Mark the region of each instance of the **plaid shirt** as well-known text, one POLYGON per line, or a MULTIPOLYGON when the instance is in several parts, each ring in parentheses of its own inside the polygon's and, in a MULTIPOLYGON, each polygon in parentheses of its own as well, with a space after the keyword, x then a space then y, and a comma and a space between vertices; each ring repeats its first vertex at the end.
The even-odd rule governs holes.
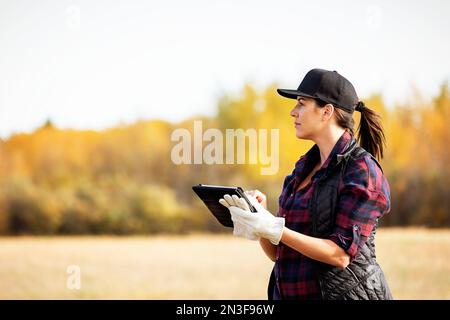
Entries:
MULTIPOLYGON (((328 238, 346 251, 353 260, 364 245, 379 217, 390 211, 390 191, 388 183, 382 172, 370 155, 366 155, 347 168, 340 182, 338 203, 336 209, 336 222, 333 232, 328 238), (360 232, 358 239, 353 237, 353 225, 359 225, 360 232)), ((351 138, 351 134, 346 131, 337 142, 323 166, 313 175, 310 182, 300 190, 296 191, 297 187, 310 172, 320 159, 320 155, 316 146, 312 148, 298 160, 292 173, 285 178, 282 193, 279 199, 279 206, 278 217, 285 217, 285 224, 287 228, 308 235, 312 233, 312 219, 308 208, 318 178, 323 175, 329 163, 334 156, 343 152, 347 143, 351 138)), ((322 299, 316 273, 317 262, 309 258, 280 242, 277 247, 275 267, 274 266, 275 283, 273 295, 273 299, 322 299)))

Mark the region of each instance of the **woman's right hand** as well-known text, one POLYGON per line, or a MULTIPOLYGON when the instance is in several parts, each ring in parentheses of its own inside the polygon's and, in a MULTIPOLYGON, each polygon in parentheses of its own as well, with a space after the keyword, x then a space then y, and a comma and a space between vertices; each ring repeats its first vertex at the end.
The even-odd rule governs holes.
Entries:
POLYGON ((249 195, 255 197, 260 204, 267 210, 267 198, 265 194, 258 190, 249 190, 244 192, 246 193, 244 194, 249 195))

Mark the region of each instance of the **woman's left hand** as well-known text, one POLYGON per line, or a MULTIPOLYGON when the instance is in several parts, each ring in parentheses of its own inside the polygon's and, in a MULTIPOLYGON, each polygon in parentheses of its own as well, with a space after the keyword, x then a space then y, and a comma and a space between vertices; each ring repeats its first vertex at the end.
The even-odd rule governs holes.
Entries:
POLYGON ((251 212, 245 200, 234 195, 233 196, 225 195, 224 198, 219 200, 220 203, 228 208, 232 217, 233 222, 238 224, 244 226, 247 233, 253 236, 257 236, 265 238, 271 241, 272 244, 277 245, 280 241, 284 226, 285 218, 275 217, 268 211, 257 201, 255 197, 250 196, 248 197, 257 212, 251 212))

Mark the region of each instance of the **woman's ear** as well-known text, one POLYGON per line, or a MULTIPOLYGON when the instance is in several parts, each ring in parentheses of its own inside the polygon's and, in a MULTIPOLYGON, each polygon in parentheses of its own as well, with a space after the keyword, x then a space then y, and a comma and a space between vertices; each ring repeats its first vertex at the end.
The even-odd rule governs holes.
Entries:
POLYGON ((334 112, 334 106, 331 104, 327 104, 322 108, 323 112, 322 117, 322 121, 329 120, 332 116, 334 112))

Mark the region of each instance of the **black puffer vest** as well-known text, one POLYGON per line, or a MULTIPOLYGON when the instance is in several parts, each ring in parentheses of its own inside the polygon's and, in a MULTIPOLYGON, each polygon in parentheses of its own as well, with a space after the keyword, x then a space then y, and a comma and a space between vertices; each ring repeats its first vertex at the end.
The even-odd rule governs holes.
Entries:
MULTIPOLYGON (((354 260, 344 269, 317 261, 318 278, 322 296, 326 300, 346 299, 357 300, 361 299, 368 300, 380 300, 393 299, 382 271, 376 260, 374 239, 377 225, 375 226, 371 234, 354 260)), ((339 184, 347 166, 351 166, 353 161, 367 155, 367 151, 359 146, 356 140, 352 137, 342 154, 337 155, 330 163, 324 175, 318 179, 310 206, 312 217, 312 226, 313 232, 312 236, 320 238, 327 238, 332 232, 335 222, 335 211, 338 199, 339 184)), ((359 226, 355 224, 353 228, 353 236, 359 239, 359 226)), ((269 298, 273 289, 273 271, 269 285, 269 298)), ((381 168, 376 159, 372 157, 377 164, 381 168)))

